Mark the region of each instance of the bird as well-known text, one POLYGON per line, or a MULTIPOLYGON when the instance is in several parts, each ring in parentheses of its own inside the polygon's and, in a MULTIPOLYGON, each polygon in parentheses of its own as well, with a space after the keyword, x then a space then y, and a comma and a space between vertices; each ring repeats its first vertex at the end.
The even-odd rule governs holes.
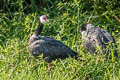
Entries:
POLYGON ((43 28, 43 24, 47 23, 48 21, 49 23, 49 20, 47 16, 45 15, 41 15, 43 16, 39 16, 39 20, 38 24, 39 22, 38 26, 35 31, 32 35, 29 40, 29 49, 32 54, 35 58, 39 58, 40 55, 44 55, 43 56, 42 58, 46 61, 44 62, 48 62, 48 67, 50 71, 51 69, 51 63, 53 60, 60 59, 64 59, 70 57, 77 59, 77 57, 78 53, 74 51, 66 45, 65 45, 61 42, 51 37, 47 36, 41 36, 40 33, 41 33, 43 28))
POLYGON ((118 54, 116 50, 117 46, 115 40, 111 34, 105 30, 101 28, 97 28, 96 26, 92 24, 86 23, 87 24, 82 24, 81 28, 80 26, 80 31, 82 36, 81 40, 82 38, 82 42, 85 49, 91 54, 105 54, 106 55, 106 59, 113 57, 112 56, 112 54, 108 54, 113 50, 111 49, 114 49, 113 54, 114 56, 118 56, 118 54))

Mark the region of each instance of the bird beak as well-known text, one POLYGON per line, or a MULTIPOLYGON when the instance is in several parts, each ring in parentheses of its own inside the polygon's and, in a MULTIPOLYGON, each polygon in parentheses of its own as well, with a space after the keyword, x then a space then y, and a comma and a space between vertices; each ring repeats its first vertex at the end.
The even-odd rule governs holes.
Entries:
POLYGON ((46 22, 49 22, 48 18, 47 20, 46 18, 46 22))

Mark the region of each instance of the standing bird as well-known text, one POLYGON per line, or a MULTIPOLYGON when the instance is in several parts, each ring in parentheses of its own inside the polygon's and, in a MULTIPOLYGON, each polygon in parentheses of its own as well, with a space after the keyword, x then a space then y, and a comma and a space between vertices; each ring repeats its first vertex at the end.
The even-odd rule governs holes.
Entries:
POLYGON ((51 70, 51 66, 50 62, 52 62, 54 60, 59 58, 64 59, 68 57, 73 57, 77 58, 77 52, 76 52, 72 50, 61 42, 54 39, 54 38, 46 36, 41 36, 40 34, 43 28, 43 24, 49 21, 46 15, 43 15, 39 17, 39 23, 37 28, 34 33, 30 38, 29 43, 29 49, 32 54, 35 58, 38 58, 42 53, 43 55, 43 57, 46 62, 48 62, 48 66, 51 70))
MULTIPOLYGON (((105 30, 101 28, 97 28, 92 24, 83 24, 80 29, 80 31, 82 36, 83 44, 85 48, 89 53, 94 54, 104 54, 105 53, 106 55, 106 59, 108 59, 108 56, 111 51, 111 49, 115 49, 117 48, 116 43, 115 45, 115 41, 111 34, 105 30)), ((113 51, 114 56, 118 56, 118 55, 116 51, 116 50, 113 51)), ((110 56, 112 56, 111 53, 110 56)))

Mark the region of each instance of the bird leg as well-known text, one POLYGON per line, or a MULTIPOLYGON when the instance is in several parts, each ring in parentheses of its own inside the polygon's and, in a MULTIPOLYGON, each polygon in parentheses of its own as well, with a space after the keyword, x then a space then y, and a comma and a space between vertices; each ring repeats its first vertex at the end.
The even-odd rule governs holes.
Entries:
POLYGON ((51 65, 52 67, 51 63, 48 63, 48 69, 50 73, 51 71, 51 65))

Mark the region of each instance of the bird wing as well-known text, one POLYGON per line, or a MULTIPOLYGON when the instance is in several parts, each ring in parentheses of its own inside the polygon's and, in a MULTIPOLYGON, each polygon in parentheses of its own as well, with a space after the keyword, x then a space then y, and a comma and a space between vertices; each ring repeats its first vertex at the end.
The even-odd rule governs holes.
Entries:
MULTIPOLYGON (((100 31, 102 35, 102 37, 100 38, 101 39, 101 43, 103 48, 103 51, 105 51, 105 53, 108 53, 106 54, 106 59, 110 51, 111 51, 111 49, 114 49, 114 56, 118 56, 118 54, 116 49, 117 48, 117 46, 113 37, 109 32, 107 32, 106 30, 100 28, 100 31), (108 49, 107 47, 109 47, 108 49), (114 44, 113 43, 114 43, 114 44), (107 48, 107 49, 106 49, 107 48)), ((112 56, 112 55, 111 56, 112 56)))
MULTIPOLYGON (((53 53, 52 54, 57 56, 58 55, 68 55, 72 56, 75 55, 73 56, 78 55, 76 53, 67 46, 65 45, 61 42, 50 37, 46 37, 46 44, 45 42, 47 48, 48 46, 48 50, 49 49, 52 49, 53 53)), ((52 50, 50 50, 50 51, 51 51, 52 50)))
POLYGON ((101 28, 91 28, 93 29, 89 29, 87 32, 87 35, 90 41, 91 42, 95 41, 97 43, 94 43, 99 45, 100 44, 108 44, 111 40, 113 43, 114 40, 111 34, 105 30, 101 28))
POLYGON ((102 36, 100 36, 101 41, 105 44, 108 44, 110 42, 114 42, 114 39, 110 33, 105 30, 101 28, 99 28, 100 31, 102 36))

